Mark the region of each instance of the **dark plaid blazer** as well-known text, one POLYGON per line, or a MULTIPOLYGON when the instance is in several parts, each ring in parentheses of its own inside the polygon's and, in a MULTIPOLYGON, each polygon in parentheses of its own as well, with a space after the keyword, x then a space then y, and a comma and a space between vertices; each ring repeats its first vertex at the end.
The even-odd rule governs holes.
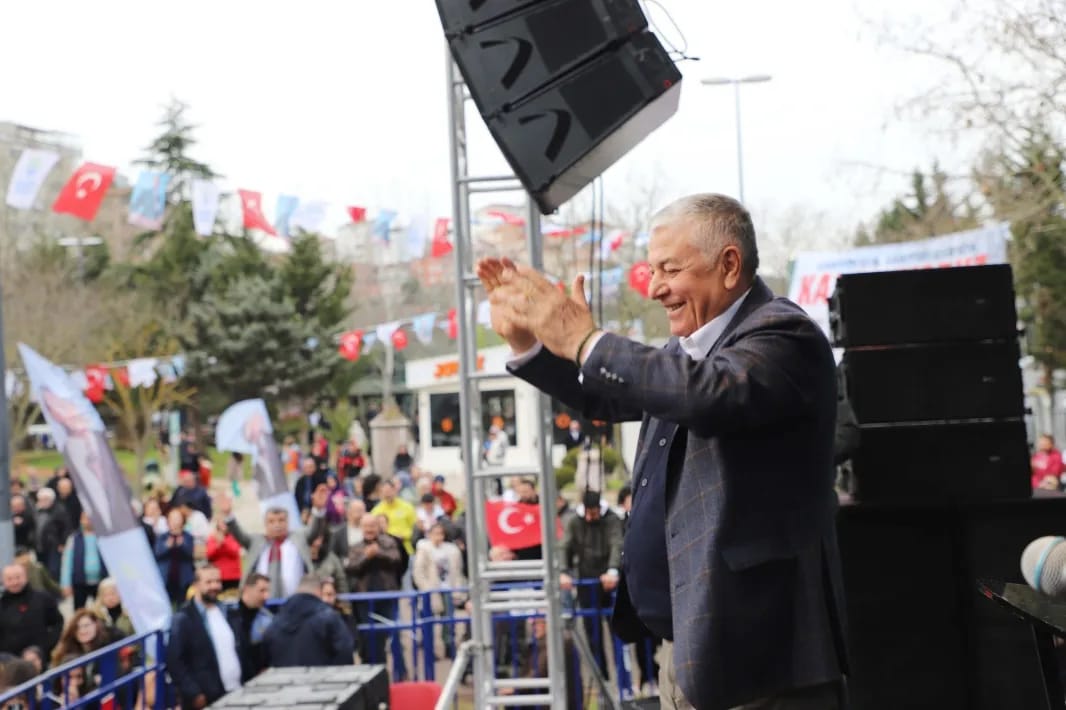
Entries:
MULTIPOLYGON (((666 525, 676 673, 685 697, 699 710, 728 708, 790 689, 838 680, 846 670, 839 561, 834 524, 836 505, 833 458, 836 387, 834 361, 829 343, 817 325, 794 303, 774 296, 759 278, 707 358, 697 362, 678 350, 673 339, 666 349, 651 348, 612 334, 603 335, 580 370, 584 382, 577 387, 578 368, 544 350, 513 373, 591 418, 615 421, 643 420, 633 481, 639 482, 647 452, 645 437, 663 421, 678 425, 677 435, 686 437, 679 470, 667 470, 666 525)), ((623 588, 616 603, 615 628, 624 635, 638 622, 623 588)))

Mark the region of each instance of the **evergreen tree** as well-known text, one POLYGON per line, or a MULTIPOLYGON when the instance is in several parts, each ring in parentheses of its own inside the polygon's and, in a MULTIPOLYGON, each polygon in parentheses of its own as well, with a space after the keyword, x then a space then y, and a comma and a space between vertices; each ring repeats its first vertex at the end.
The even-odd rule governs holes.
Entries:
POLYGON ((164 117, 156 124, 163 132, 146 147, 146 155, 134 163, 166 173, 171 176, 167 189, 169 203, 177 204, 190 199, 189 185, 194 178, 210 179, 218 176, 208 165, 190 157, 189 151, 197 142, 193 135, 196 126, 188 121, 186 114, 189 105, 173 97, 164 110, 164 117))
POLYGON ((976 212, 967 200, 956 200, 947 191, 948 176, 935 163, 928 177, 921 170, 915 170, 911 177, 910 193, 893 201, 890 207, 881 211, 875 220, 872 230, 864 226, 858 229, 855 241, 859 245, 901 242, 947 234, 973 228, 979 224, 976 212))
POLYGON ((1047 387, 1053 386, 1052 371, 1066 366, 1066 201, 1066 174, 1063 167, 1066 156, 1066 147, 1058 143, 1043 126, 1026 129, 1025 139, 1017 150, 1004 150, 986 157, 978 179, 996 217, 1011 223, 1010 257, 1014 271, 1016 292, 1023 305, 1020 316, 1027 325, 1028 352, 1045 368, 1047 387))

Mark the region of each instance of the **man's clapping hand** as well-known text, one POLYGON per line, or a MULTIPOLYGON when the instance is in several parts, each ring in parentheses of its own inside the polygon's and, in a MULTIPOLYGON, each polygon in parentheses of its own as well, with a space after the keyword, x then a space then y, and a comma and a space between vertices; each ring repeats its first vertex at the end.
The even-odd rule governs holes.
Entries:
POLYGON ((569 297, 541 273, 525 265, 518 265, 507 259, 481 259, 477 265, 477 273, 489 295, 493 328, 518 352, 530 349, 538 340, 555 355, 574 361, 579 355, 577 350, 596 327, 584 291, 584 277, 579 275, 574 281, 569 297))

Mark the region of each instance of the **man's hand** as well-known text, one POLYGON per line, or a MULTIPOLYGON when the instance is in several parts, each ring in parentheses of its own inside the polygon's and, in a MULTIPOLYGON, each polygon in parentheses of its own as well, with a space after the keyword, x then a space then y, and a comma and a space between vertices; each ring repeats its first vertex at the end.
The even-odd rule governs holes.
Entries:
POLYGON ((565 573, 561 573, 559 579, 559 586, 561 591, 568 591, 572 590, 573 586, 573 580, 571 576, 565 573))
POLYGON ((376 542, 370 542, 365 545, 365 555, 367 558, 371 558, 376 557, 379 551, 379 548, 376 542))
MULTIPOLYGON (((514 353, 523 353, 534 347, 537 341, 536 337, 529 329, 519 327, 512 321, 504 317, 502 311, 495 307, 490 308, 491 326, 495 332, 505 339, 514 353)), ((502 285, 502 277, 504 272, 515 268, 513 263, 508 259, 486 259, 479 260, 476 266, 476 274, 481 280, 486 292, 490 297, 495 290, 502 285)))
POLYGON ((223 516, 228 518, 232 514, 233 508, 233 498, 228 495, 223 495, 219 497, 217 504, 219 511, 223 516))
POLYGON ((512 324, 513 328, 528 330, 553 353, 562 358, 573 361, 579 356, 578 349, 591 331, 596 328, 584 291, 584 276, 575 278, 569 297, 544 276, 530 267, 519 265, 511 269, 504 269, 500 275, 500 284, 489 294, 495 316, 512 324))
POLYGON ((62 588, 62 595, 64 598, 68 598, 72 597, 73 592, 72 587, 68 586, 62 588))
POLYGON ((207 707, 207 700, 206 695, 201 693, 194 698, 192 702, 193 707, 197 710, 207 707))
POLYGON ((599 579, 604 590, 609 592, 614 590, 617 586, 618 582, 618 577, 619 576, 607 573, 603 573, 599 579))

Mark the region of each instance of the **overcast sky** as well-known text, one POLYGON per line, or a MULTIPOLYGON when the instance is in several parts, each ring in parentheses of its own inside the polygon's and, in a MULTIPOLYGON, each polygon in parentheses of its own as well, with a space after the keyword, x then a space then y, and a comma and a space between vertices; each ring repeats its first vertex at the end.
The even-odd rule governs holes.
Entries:
MULTIPOLYGON (((90 2, 38 0, 3 4, 0 50, 0 119, 72 133, 82 138, 86 159, 128 168, 155 134, 154 123, 170 95, 189 102, 200 140, 196 154, 226 176, 225 187, 261 190, 269 207, 279 192, 406 213, 450 214, 450 192, 443 40, 434 4, 429 0, 333 0, 152 3, 117 0, 90 2)), ((771 74, 771 82, 744 87, 742 97, 746 199, 755 212, 770 222, 795 209, 823 215, 833 228, 855 225, 907 187, 904 173, 937 157, 951 167, 950 150, 917 121, 896 119, 894 108, 929 79, 930 68, 880 44, 867 20, 885 18, 907 25, 920 7, 924 19, 947 1, 757 0, 745 2, 662 0, 685 36, 690 54, 702 60, 680 64, 685 78, 679 113, 605 175, 608 201, 624 201, 628 187, 658 172, 668 185, 667 198, 695 191, 737 192, 733 90, 699 85, 700 77, 771 74)), ((472 111, 476 170, 495 173, 503 162, 472 111)), ((673 43, 680 39, 658 8, 649 12, 673 43)))

